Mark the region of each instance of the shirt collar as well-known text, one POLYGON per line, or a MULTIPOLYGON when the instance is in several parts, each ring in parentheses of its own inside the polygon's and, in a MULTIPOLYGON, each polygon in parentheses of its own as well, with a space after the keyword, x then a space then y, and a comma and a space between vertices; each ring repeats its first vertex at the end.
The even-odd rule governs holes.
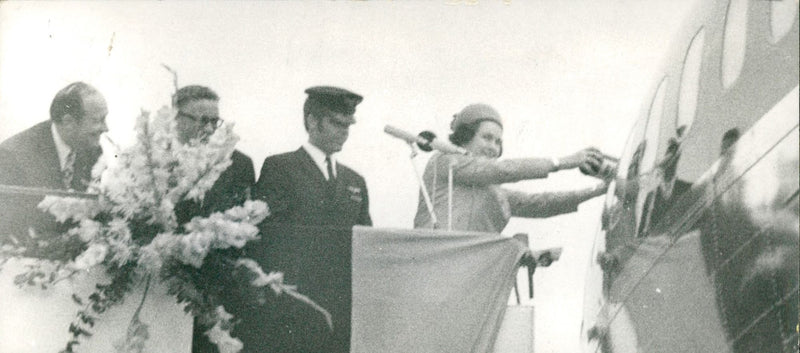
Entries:
POLYGON ((56 127, 56 123, 51 123, 51 132, 58 156, 61 169, 64 169, 69 154, 72 150, 63 140, 60 135, 56 127))
MULTIPOLYGON (((320 149, 309 142, 305 142, 302 147, 303 147, 323 174, 326 180, 330 179, 327 172, 327 166, 325 160, 326 156, 325 152, 320 149)), ((334 177, 336 177, 336 167, 337 163, 336 161, 335 154, 331 154, 330 157, 333 173, 334 171, 334 177)))

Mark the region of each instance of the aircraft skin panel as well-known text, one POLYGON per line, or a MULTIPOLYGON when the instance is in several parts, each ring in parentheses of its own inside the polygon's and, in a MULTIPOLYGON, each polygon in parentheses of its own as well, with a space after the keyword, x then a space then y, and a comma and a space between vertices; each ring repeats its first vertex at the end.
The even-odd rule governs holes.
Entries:
POLYGON ((747 145, 747 148, 737 147, 740 151, 729 158, 721 158, 697 181, 704 184, 706 179, 713 178, 716 189, 715 194, 720 194, 731 185, 748 169, 760 161, 771 149, 775 148, 776 144, 764 143, 768 141, 779 141, 798 128, 798 116, 800 116, 800 94, 796 85, 795 88, 785 96, 766 114, 755 125, 752 129, 740 137, 736 146, 747 145))
POLYGON ((798 281, 800 265, 800 153, 798 73, 798 10, 790 6, 777 6, 771 1, 700 1, 654 80, 650 99, 645 101, 621 157, 616 177, 610 186, 587 275, 581 338, 586 352, 798 352, 798 281), (679 112, 680 100, 694 97, 680 90, 688 83, 696 85, 697 112, 687 121, 679 112), (701 58, 699 73, 686 80, 681 71, 696 64, 692 56, 701 58), (743 36, 725 38, 725 32, 738 22, 743 36), (693 39, 700 37, 702 53, 690 55, 693 39), (726 55, 743 55, 740 63, 723 64, 726 55), (661 115, 650 111, 660 97, 664 99, 661 115), (737 54, 726 53, 726 46, 745 50, 737 54), (775 10, 794 11, 775 17, 775 10), (723 80, 722 71, 726 64, 729 76, 723 80), (781 28, 781 38, 775 37, 775 28, 781 28), (791 26, 785 21, 794 15, 791 26), (775 19, 785 22, 776 27, 775 19))
POLYGON ((644 243, 657 242, 672 243, 666 250, 654 255, 656 260, 651 266, 647 266, 652 260, 649 253, 637 252, 626 268, 635 268, 640 260, 644 262, 648 273, 637 283, 635 288, 624 301, 622 307, 627 309, 635 324, 641 351, 646 352, 730 352, 717 310, 713 282, 705 274, 705 265, 702 257, 700 233, 694 230, 673 241, 669 236, 649 238, 644 243))
MULTIPOLYGON (((705 198, 713 201, 709 207, 705 207, 686 232, 667 232, 643 238, 613 281, 601 314, 607 323, 606 348, 601 351, 624 352, 629 349, 612 348, 614 345, 631 346, 630 340, 618 341, 635 331, 635 352, 781 352, 795 348, 795 328, 797 321, 799 251, 797 184, 800 167, 797 156, 799 130, 795 127, 788 134, 722 194, 704 193, 705 198), (766 182, 772 187, 759 187, 766 182)), ((738 144, 737 149, 748 151, 749 144, 738 144)), ((715 190, 713 185, 700 185, 699 189, 715 190)), ((735 172, 737 168, 732 167, 719 172, 735 172)))
MULTIPOLYGON (((705 227, 703 234, 704 253, 709 271, 716 284, 719 307, 731 341, 737 352, 763 351, 768 352, 778 352, 791 347, 785 347, 783 342, 796 332, 798 305, 798 282, 800 226, 796 198, 786 200, 797 194, 799 166, 797 149, 799 132, 796 127, 740 177, 738 181, 717 197, 712 209, 714 227, 705 227)), ((737 149, 745 149, 749 145, 737 145, 737 149)), ((731 170, 736 171, 736 165, 731 164, 731 170)))
POLYGON ((741 132, 747 131, 759 118, 763 116, 787 93, 797 86, 800 68, 797 61, 799 44, 797 19, 791 31, 782 41, 775 44, 770 43, 771 32, 769 26, 770 1, 749 1, 747 29, 747 43, 745 60, 737 79, 730 88, 723 89, 721 75, 723 58, 727 55, 723 39, 724 29, 715 35, 709 32, 701 81, 696 118, 688 130, 686 138, 682 143, 683 152, 677 173, 680 179, 695 180, 717 159, 718 154, 710 151, 708 141, 720 141, 724 133, 735 126, 741 132))

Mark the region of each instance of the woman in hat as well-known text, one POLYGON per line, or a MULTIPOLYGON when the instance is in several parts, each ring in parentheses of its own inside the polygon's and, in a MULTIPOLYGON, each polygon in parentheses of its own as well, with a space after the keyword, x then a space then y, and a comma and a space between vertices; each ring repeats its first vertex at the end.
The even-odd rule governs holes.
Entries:
POLYGON ((607 181, 592 188, 565 192, 527 193, 500 188, 501 184, 530 179, 546 178, 551 172, 582 167, 595 170, 602 162, 602 153, 594 148, 587 148, 561 158, 526 158, 501 160, 503 124, 500 115, 491 106, 484 104, 471 104, 455 115, 451 125, 452 133, 449 138, 452 143, 469 151, 466 155, 435 152, 427 163, 423 178, 431 197, 438 224, 434 225, 424 199, 420 196, 415 222, 415 228, 446 228, 448 221, 448 166, 452 165, 452 230, 499 233, 504 229, 511 216, 533 218, 542 218, 576 211, 579 204, 594 197, 604 194, 607 188, 607 181))

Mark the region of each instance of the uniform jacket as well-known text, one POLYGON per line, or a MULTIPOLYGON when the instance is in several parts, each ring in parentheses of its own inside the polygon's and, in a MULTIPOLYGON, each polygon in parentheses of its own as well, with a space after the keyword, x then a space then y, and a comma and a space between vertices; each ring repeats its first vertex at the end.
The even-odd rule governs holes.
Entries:
MULTIPOLYGON (((534 218, 542 218, 576 211, 581 201, 580 192, 570 191, 565 192, 527 193, 501 188, 499 184, 546 177, 551 169, 549 162, 538 159, 511 159, 501 160, 454 154, 442 154, 437 152, 429 160, 424 173, 423 179, 431 196, 440 229, 446 229, 448 221, 448 165, 453 162, 453 193, 452 226, 453 230, 499 233, 505 228, 511 216, 534 218)), ((433 228, 433 223, 424 200, 420 195, 415 221, 415 228, 433 228)))
POLYGON ((373 225, 369 213, 369 201, 365 181, 359 174, 341 163, 336 163, 336 178, 332 183, 327 180, 304 149, 302 148, 295 151, 268 157, 264 161, 259 179, 253 190, 253 198, 265 200, 269 206, 271 214, 267 220, 271 222, 305 225, 341 227, 349 228, 355 225, 373 225))
MULTIPOLYGON (((349 229, 356 225, 371 225, 367 190, 364 179, 354 171, 340 163, 336 163, 336 176, 333 181, 328 181, 303 147, 295 151, 268 157, 264 161, 259 178, 253 189, 253 198, 267 202, 271 213, 266 222, 296 225, 336 228, 332 233, 341 234, 343 228, 349 229)), ((267 310, 234 304, 230 310, 240 321, 237 327, 245 332, 241 338, 245 345, 244 352, 289 352, 328 353, 349 352, 350 323, 347 319, 336 322, 334 332, 330 332, 321 315, 307 305, 286 296, 266 297, 267 303, 263 308, 276 308, 280 310, 267 310)), ((336 321, 336 311, 349 311, 349 308, 336 308, 332 312, 336 321)), ((313 278, 313 274, 297 275, 304 278, 313 278)), ((349 285, 341 295, 349 296, 349 285)), ((327 292, 341 290, 341 288, 326 288, 327 292)))

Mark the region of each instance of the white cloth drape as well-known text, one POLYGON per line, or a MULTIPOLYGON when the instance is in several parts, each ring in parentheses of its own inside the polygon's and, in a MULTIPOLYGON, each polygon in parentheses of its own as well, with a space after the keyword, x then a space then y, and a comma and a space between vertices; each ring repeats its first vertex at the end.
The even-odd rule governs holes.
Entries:
POLYGON ((355 226, 352 247, 352 325, 351 352, 437 352, 491 352, 506 308, 509 292, 515 280, 517 265, 527 248, 515 239, 502 237, 498 234, 412 230, 378 229, 355 226))
MULTIPOLYGON (((0 274, 0 352, 29 353, 51 353, 58 352, 65 348, 70 336, 68 329, 77 312, 83 308, 71 299, 73 292, 85 298, 92 292, 96 283, 108 283, 108 277, 97 267, 77 276, 74 280, 65 280, 46 290, 35 287, 18 287, 13 282, 15 275, 25 272, 25 264, 31 261, 27 260, 11 260, 3 265, 0 274)), ((183 306, 176 303, 175 297, 166 294, 166 287, 159 284, 152 284, 140 315, 141 321, 148 325, 149 338, 145 344, 145 352, 168 352, 173 353, 190 352, 192 336, 192 317, 183 311, 183 306)), ((80 344, 73 349, 80 353, 101 353, 114 352, 114 343, 124 338, 131 319, 142 298, 144 291, 143 285, 127 296, 124 302, 101 315, 92 329, 93 334, 90 339, 82 338, 80 344)))

